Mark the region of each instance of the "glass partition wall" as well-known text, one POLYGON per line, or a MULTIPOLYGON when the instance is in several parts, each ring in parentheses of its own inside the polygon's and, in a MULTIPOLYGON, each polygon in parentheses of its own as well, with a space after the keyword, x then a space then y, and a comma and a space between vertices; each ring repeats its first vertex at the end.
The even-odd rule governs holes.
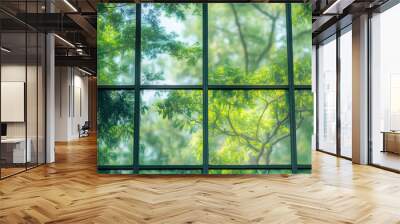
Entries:
POLYGON ((349 159, 351 159, 352 155, 352 92, 352 39, 351 24, 332 36, 321 42, 317 47, 317 123, 317 150, 349 159))
MULTIPOLYGON (((45 38, 44 34, 25 24, 16 20, 8 15, 1 14, 2 21, 14 21, 11 27, 8 23, 0 23, 0 39, 1 55, 0 59, 1 103, 0 107, 1 113, 0 173, 0 178, 2 179, 45 163, 45 71, 44 67, 45 63, 45 38)), ((39 1, 33 2, 20 2, 18 5, 23 12, 39 12, 39 1)))
POLYGON ((98 5, 98 40, 98 168, 100 173, 170 173, 179 174, 208 173, 215 174, 238 173, 275 173, 308 172, 311 167, 311 145, 313 106, 311 87, 311 4, 222 3, 214 4, 159 4, 155 3, 133 4, 104 3, 98 5))

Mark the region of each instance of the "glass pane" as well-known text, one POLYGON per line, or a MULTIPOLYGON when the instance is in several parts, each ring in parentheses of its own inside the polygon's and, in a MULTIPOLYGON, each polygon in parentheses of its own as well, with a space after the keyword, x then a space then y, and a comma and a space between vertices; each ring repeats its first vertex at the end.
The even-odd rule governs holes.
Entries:
POLYGON ((318 61, 319 65, 318 76, 318 92, 319 90, 318 99, 318 111, 319 115, 318 130, 318 145, 319 149, 332 153, 336 153, 336 42, 337 41, 333 40, 321 46, 318 49, 318 61))
POLYGON ((297 3, 292 5, 292 19, 293 41, 293 49, 294 71, 295 84, 311 85, 311 63, 312 41, 312 8, 311 4, 305 3, 297 3))
POLYGON ((210 164, 224 165, 228 164, 235 165, 258 164, 290 164, 290 146, 287 96, 286 91, 277 90, 273 91, 254 90, 252 91, 221 91, 210 91, 209 96, 209 140, 210 164))
POLYGON ((142 92, 141 120, 140 127, 140 163, 144 165, 193 165, 202 163, 203 132, 202 127, 202 95, 201 91, 191 91, 181 90, 169 91, 156 90, 152 91, 146 91, 142 92))
POLYGON ((340 111, 341 133, 341 155, 351 158, 352 156, 352 35, 351 30, 340 37, 340 70, 340 111))
POLYGON ((1 133, 2 137, 0 149, 1 153, 0 164, 1 162, 1 176, 5 177, 25 170, 26 163, 30 163, 32 158, 31 140, 26 141, 26 133, 27 126, 25 116, 26 74, 26 55, 26 32, 19 32, 17 33, 2 33, 1 38, 1 47, 7 50, 1 50, 1 107, 1 133))
POLYGON ((100 90, 98 93, 98 136, 97 140, 98 148, 98 165, 129 165, 133 164, 133 145, 134 123, 134 91, 130 90, 100 90))
POLYGON ((98 85, 130 85, 134 84, 135 46, 135 31, 136 25, 135 12, 136 8, 135 4, 126 4, 98 3, 97 38, 98 85))
POLYGON ((142 4, 142 30, 141 34, 142 42, 142 71, 141 78, 143 84, 201 84, 202 76, 202 4, 167 4, 142 4))
POLYGON ((295 96, 296 103, 295 107, 296 113, 296 128, 297 160, 298 164, 306 165, 311 164, 311 148, 314 123, 313 114, 313 93, 310 91, 296 91, 295 96))
POLYGON ((209 68, 209 84, 229 84, 287 84, 288 80, 287 73, 286 25, 285 8, 285 4, 276 4, 250 3, 243 4, 228 3, 224 4, 209 4, 209 68))

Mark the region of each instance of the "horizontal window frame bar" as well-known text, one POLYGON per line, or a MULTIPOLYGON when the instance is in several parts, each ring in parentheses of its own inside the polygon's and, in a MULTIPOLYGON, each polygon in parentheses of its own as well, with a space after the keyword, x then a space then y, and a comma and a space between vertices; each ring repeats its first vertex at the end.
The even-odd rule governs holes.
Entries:
POLYGON ((98 85, 97 87, 99 91, 104 90, 135 90, 135 85, 98 85))
MULTIPOLYGON (((289 90, 289 85, 208 85, 208 90, 289 90)), ((204 86, 200 85, 143 85, 138 88, 141 90, 202 90, 204 86)), ((135 85, 99 85, 98 88, 100 90, 135 90, 135 85)), ((293 88, 296 90, 312 90, 312 85, 297 85, 293 88)))
POLYGON ((202 90, 202 85, 141 85, 140 88, 140 90, 202 90))
MULTIPOLYGON (((209 169, 214 170, 280 170, 291 169, 291 165, 288 164, 284 165, 280 165, 275 165, 209 165, 209 169)), ((139 171, 142 170, 202 170, 204 165, 139 165, 139 171)), ((97 169, 102 171, 111 170, 133 170, 133 166, 98 166, 97 169)), ((298 165, 298 169, 311 169, 313 165, 302 164, 304 165, 298 165)))

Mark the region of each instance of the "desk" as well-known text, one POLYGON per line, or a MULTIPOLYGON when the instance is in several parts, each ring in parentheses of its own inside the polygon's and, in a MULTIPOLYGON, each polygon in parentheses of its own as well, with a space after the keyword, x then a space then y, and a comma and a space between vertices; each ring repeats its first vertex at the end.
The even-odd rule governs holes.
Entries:
POLYGON ((1 139, 2 151, 2 157, 9 163, 18 164, 22 163, 31 162, 31 139, 28 138, 27 141, 28 143, 26 149, 27 149, 25 152, 25 138, 8 138, 4 139, 1 139))
POLYGON ((400 132, 396 131, 389 131, 385 132, 381 132, 383 133, 383 151, 381 152, 390 152, 398 154, 400 154, 400 132))

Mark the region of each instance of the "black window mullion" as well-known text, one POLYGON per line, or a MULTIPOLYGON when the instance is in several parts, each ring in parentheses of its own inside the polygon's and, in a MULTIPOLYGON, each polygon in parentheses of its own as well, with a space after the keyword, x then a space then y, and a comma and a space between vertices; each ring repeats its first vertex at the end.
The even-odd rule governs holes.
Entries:
POLYGON ((291 163, 292 173, 296 173, 298 168, 297 165, 297 153, 296 134, 296 130, 295 107, 295 88, 294 81, 293 58, 293 52, 292 29, 291 4, 286 2, 286 23, 287 45, 287 49, 288 71, 289 95, 289 117, 290 125, 291 159, 291 163))
POLYGON ((208 134, 208 4, 203 2, 203 47, 202 51, 203 55, 203 81, 202 85, 203 87, 203 171, 202 169, 203 174, 208 174, 209 166, 209 157, 208 134))
POLYGON ((340 157, 341 155, 341 117, 340 110, 341 112, 340 105, 340 100, 341 102, 340 95, 340 81, 341 77, 340 52, 340 38, 341 34, 340 30, 337 30, 336 35, 336 155, 340 157))
POLYGON ((319 109, 319 52, 318 54, 319 49, 319 45, 316 45, 315 50, 315 66, 316 64, 315 71, 315 82, 316 88, 315 101, 316 99, 315 114, 316 121, 315 123, 316 137, 315 141, 316 143, 315 148, 316 146, 316 150, 319 150, 319 109))
POLYGON ((111 90, 133 90, 135 89, 135 85, 98 85, 97 87, 98 89, 111 90))
POLYGON ((140 88, 140 90, 202 90, 203 86, 201 85, 141 85, 140 88))
POLYGON ((140 116, 140 75, 141 69, 140 71, 141 53, 141 4, 137 2, 136 7, 136 28, 135 51, 135 89, 134 112, 134 133, 133 164, 133 168, 135 173, 139 173, 139 150, 140 144, 139 146, 140 116))
MULTIPOLYGON (((27 116, 27 91, 28 71, 28 24, 25 24, 25 72, 24 97, 24 114, 25 134, 25 170, 29 169, 28 168, 28 166, 27 162, 28 158, 27 151, 28 143, 27 138, 28 140, 27 131, 28 133, 27 125, 28 121, 27 116)), ((28 2, 26 0, 25 2, 25 21, 27 21, 27 14, 28 10, 27 6, 28 2)))

